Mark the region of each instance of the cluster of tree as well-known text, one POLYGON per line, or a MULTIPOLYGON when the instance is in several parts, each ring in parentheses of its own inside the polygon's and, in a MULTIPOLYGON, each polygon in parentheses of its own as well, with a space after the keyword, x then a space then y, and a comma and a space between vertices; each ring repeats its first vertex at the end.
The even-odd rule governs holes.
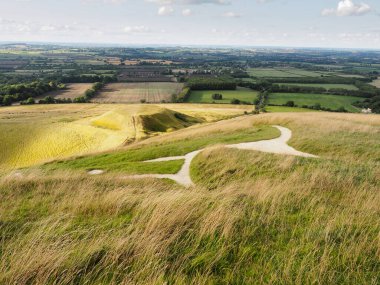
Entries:
POLYGON ((358 102, 354 103, 354 105, 360 108, 365 108, 365 109, 369 108, 374 113, 380 114, 380 96, 374 96, 376 97, 369 98, 365 100, 362 102, 358 102))
POLYGON ((257 99, 255 99, 254 103, 255 107, 255 111, 258 112, 265 112, 265 106, 267 105, 269 94, 267 91, 261 91, 259 94, 257 99))
POLYGON ((170 100, 174 103, 182 103, 187 101, 190 95, 191 91, 192 90, 188 87, 186 87, 177 95, 178 94, 173 94, 172 96, 172 100, 170 100))
POLYGON ((250 76, 246 71, 238 69, 235 69, 230 71, 230 75, 235 78, 250 78, 250 76))
POLYGON ((216 94, 212 94, 212 99, 215 100, 222 100, 223 99, 223 95, 218 93, 214 93, 216 94))
POLYGON ((10 105, 15 102, 18 102, 27 100, 30 98, 34 98, 42 95, 49 92, 64 88, 64 85, 57 83, 53 81, 49 82, 36 81, 31 83, 24 83, 20 84, 4 85, 0 86, 0 105, 10 105))
MULTIPOLYGON (((39 100, 39 104, 68 104, 73 103, 73 100, 69 98, 61 98, 63 99, 58 98, 54 98, 50 96, 47 96, 43 99, 39 100)), ((32 102, 31 104, 33 104, 32 102)))
POLYGON ((31 105, 35 104, 35 99, 31 97, 28 98, 28 99, 21 102, 20 104, 23 105, 31 105))
POLYGON ((187 86, 191 88, 191 90, 236 90, 237 85, 234 79, 228 78, 206 77, 191 77, 187 82, 187 86))
POLYGON ((266 80, 258 80, 254 82, 248 82, 240 81, 238 85, 242 87, 248 88, 259 91, 270 90, 272 86, 272 83, 266 80))
POLYGON ((108 74, 107 76, 103 75, 65 75, 56 79, 60 81, 60 82, 67 83, 91 83, 102 82, 104 83, 117 82, 117 76, 115 75, 109 76, 108 74))
POLYGON ((252 103, 251 102, 243 101, 239 99, 235 98, 233 98, 230 102, 231 104, 238 105, 252 105, 252 103))

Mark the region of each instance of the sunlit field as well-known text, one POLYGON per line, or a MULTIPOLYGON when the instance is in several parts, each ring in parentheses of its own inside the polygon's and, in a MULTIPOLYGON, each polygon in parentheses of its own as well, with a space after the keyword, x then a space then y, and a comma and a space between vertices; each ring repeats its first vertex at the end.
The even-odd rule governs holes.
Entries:
POLYGON ((232 106, 224 108, 216 106, 209 110, 199 105, 141 105, 109 105, 84 104, 80 105, 55 105, 21 106, 4 108, 0 108, 0 143, 3 147, 0 151, 0 168, 12 169, 29 166, 55 159, 115 148, 127 143, 165 132, 169 132, 198 123, 217 120, 234 116, 243 115, 246 109, 232 106), (182 113, 187 116, 179 119, 173 115, 177 112, 182 113))

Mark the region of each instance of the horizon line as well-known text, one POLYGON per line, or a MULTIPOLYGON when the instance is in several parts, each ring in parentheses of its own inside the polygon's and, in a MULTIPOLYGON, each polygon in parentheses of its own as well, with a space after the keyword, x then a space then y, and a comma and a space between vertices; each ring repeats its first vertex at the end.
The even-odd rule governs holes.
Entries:
POLYGON ((327 50, 349 50, 376 51, 380 52, 380 48, 358 47, 340 47, 306 46, 296 46, 266 45, 235 45, 201 44, 166 44, 148 43, 144 44, 138 43, 131 43, 127 44, 123 43, 112 43, 90 42, 75 42, 43 41, 4 41, 0 40, 0 45, 24 44, 29 45, 49 45, 68 46, 101 47, 113 47, 117 48, 140 47, 140 48, 145 47, 145 48, 154 47, 160 48, 161 47, 171 47, 194 48, 233 48, 237 49, 260 48, 268 48, 291 49, 304 49, 327 50))

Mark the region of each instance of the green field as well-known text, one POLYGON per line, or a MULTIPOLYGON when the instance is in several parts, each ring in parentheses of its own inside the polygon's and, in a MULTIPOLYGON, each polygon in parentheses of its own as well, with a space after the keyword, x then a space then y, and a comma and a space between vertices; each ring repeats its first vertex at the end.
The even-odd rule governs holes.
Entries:
POLYGON ((312 106, 318 103, 323 107, 333 109, 331 110, 336 110, 341 107, 344 107, 347 111, 352 112, 359 112, 359 109, 353 106, 352 107, 352 103, 359 101, 363 101, 364 99, 359 97, 345 96, 318 94, 291 93, 270 93, 268 104, 281 105, 285 104, 289 101, 294 101, 296 105, 300 107, 304 105, 312 106))
POLYGON ((251 68, 247 70, 250 76, 262 78, 273 78, 300 77, 319 77, 322 75, 326 75, 329 73, 323 72, 317 72, 294 68, 251 68))
POLYGON ((354 90, 358 90, 358 88, 356 86, 348 84, 322 84, 296 83, 278 83, 276 84, 287 86, 296 86, 311 87, 315 87, 324 88, 328 90, 333 89, 339 89, 354 90))
POLYGON ((196 91, 192 91, 189 98, 187 102, 192 103, 211 103, 216 102, 214 103, 230 104, 232 99, 237 99, 248 102, 253 103, 258 96, 258 92, 249 89, 243 88, 239 88, 236 90, 230 90, 196 91), (213 94, 223 94, 223 100, 213 100, 212 97, 213 94))

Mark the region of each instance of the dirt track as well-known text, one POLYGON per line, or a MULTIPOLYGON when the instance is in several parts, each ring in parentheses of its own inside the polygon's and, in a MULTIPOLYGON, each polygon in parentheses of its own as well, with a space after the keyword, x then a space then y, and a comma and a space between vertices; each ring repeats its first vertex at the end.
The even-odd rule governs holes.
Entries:
MULTIPOLYGON (((224 147, 229 148, 245 150, 251 150, 269 153, 289 155, 313 158, 317 158, 317 156, 310 154, 301 152, 296 150, 288 145, 287 143, 292 136, 292 132, 288 129, 280 126, 273 126, 280 130, 281 136, 275 139, 259 141, 256 142, 227 145, 224 147)), ((171 161, 184 159, 185 161, 180 171, 176 174, 158 174, 136 175, 128 176, 125 178, 133 178, 137 179, 146 178, 170 179, 185 187, 189 187, 194 185, 190 175, 190 165, 193 160, 203 149, 186 154, 185 156, 167 157, 146 161, 144 163, 158 162, 171 161)))

